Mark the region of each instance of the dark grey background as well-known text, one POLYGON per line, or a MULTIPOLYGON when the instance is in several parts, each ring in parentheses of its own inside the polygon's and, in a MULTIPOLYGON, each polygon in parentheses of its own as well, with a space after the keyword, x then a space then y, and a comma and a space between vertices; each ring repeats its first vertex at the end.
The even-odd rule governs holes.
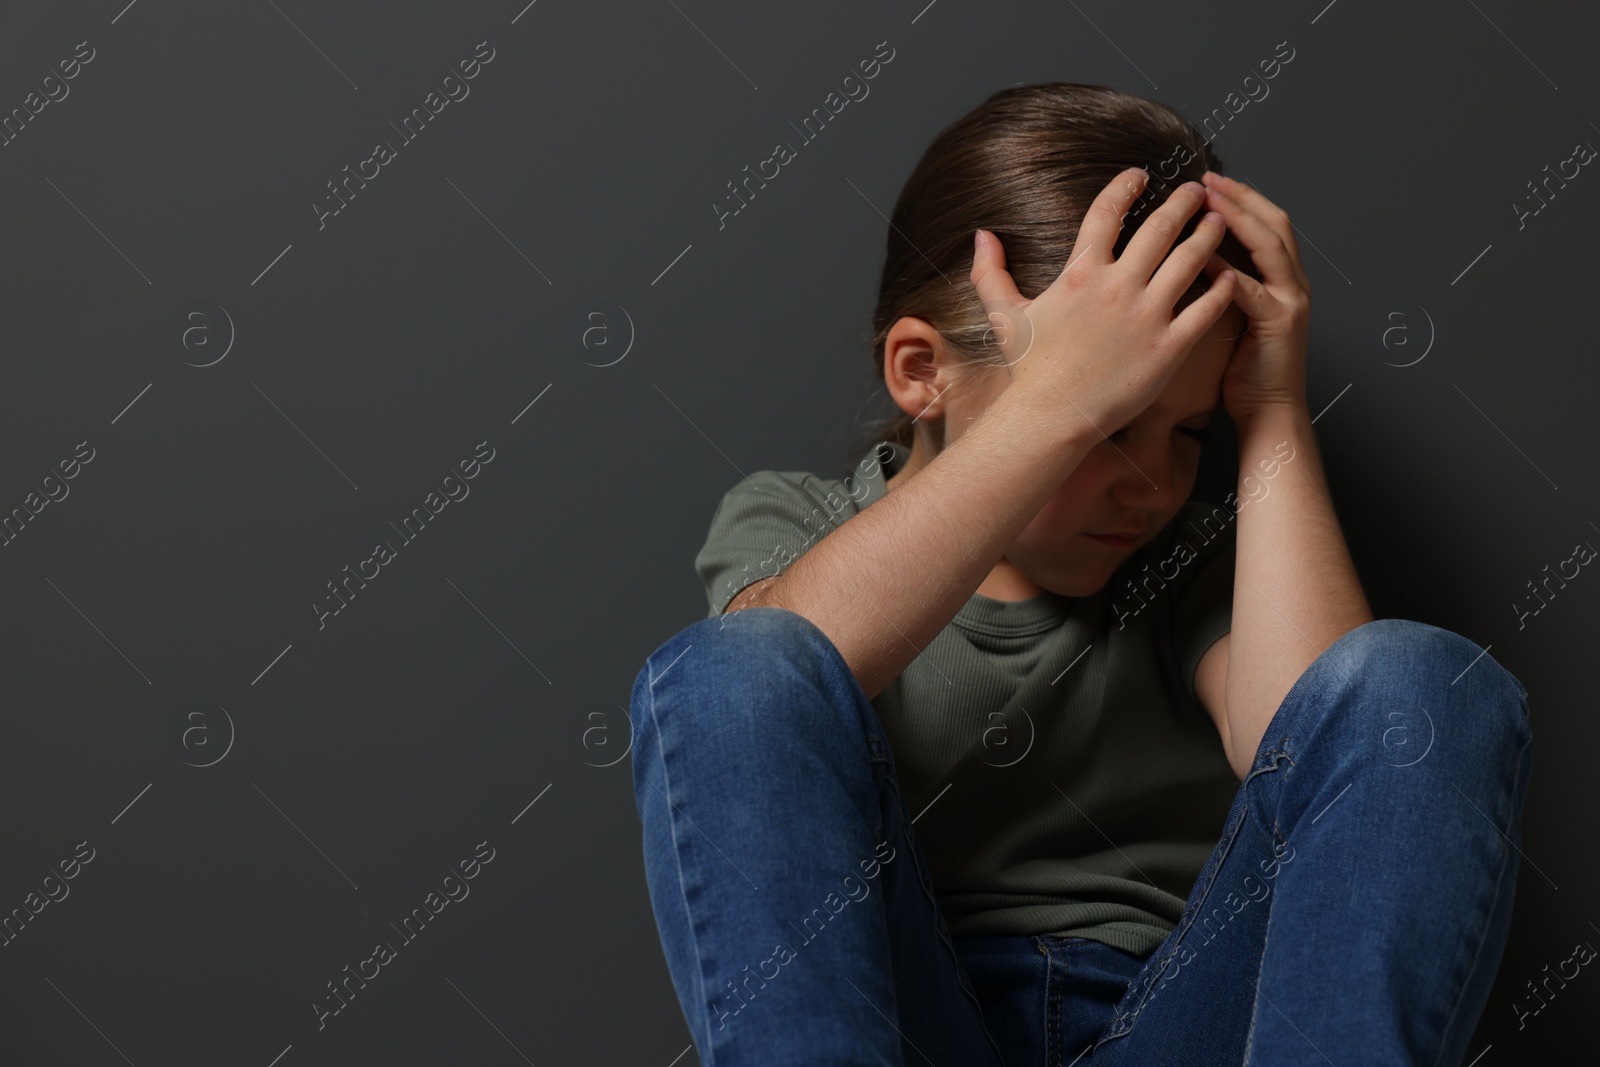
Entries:
MULTIPOLYGON (((627 755, 629 686, 647 653, 707 610, 691 563, 721 493, 758 468, 840 472, 882 404, 865 343, 889 212, 905 176, 934 134, 1001 86, 1049 79, 1106 83, 1204 117, 1285 40, 1296 56, 1214 141, 1228 166, 1291 213, 1315 292, 1309 391, 1336 503, 1375 612, 1441 624, 1475 639, 1526 682, 1539 736, 1512 940, 1470 1055, 1487 1067, 1589 1048, 1600 979, 1582 975, 1519 1031, 1512 1006, 1528 982, 1600 934, 1594 822, 1592 665, 1600 580, 1585 573, 1520 630, 1512 604, 1583 539, 1599 544, 1592 324, 1600 180, 1585 171, 1519 231, 1514 204, 1580 140, 1598 144, 1593 7, 1485 1, 1417 3, 809 3, 309 3, 305 1, 34 3, 0 11, 0 114, 10 113, 86 40, 96 55, 0 154, 5 217, 0 513, 10 513, 86 440, 95 456, 0 554, 6 729, 0 793, 6 824, 0 914, 12 914, 86 841, 95 856, 0 952, 0 1060, 26 1064, 693 1063, 646 896, 627 755), (856 102, 720 232, 711 203, 884 40, 896 54, 856 102), (486 439, 496 458, 322 630, 310 605, 486 439), (495 857, 348 1007, 319 1030, 314 1003, 483 841, 495 857), (310 206, 486 40, 495 58, 325 229, 310 206), (219 363, 190 366, 168 328, 200 300, 221 308, 236 336, 219 363)), ((206 335, 220 345, 228 328, 213 310, 206 335)))

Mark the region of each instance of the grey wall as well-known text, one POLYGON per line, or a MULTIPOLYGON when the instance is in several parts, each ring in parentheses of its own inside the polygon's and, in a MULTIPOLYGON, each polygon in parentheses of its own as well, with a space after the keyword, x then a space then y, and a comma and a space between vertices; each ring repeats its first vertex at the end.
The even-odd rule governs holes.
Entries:
POLYGON ((0 1059, 27 1064, 672 1063, 689 1044, 648 908, 627 755, 629 686, 648 651, 706 611, 691 563, 720 494, 753 469, 838 470, 879 402, 864 345, 889 208, 930 137, 998 87, 1046 79, 1104 83, 1171 103, 1199 121, 1286 40, 1296 57, 1214 139, 1229 166, 1291 212, 1315 291, 1309 392, 1339 512, 1376 611, 1457 629, 1488 648, 1528 686, 1539 739, 1512 942, 1471 1053, 1486 1067, 1587 1047, 1600 978, 1579 977, 1519 1030, 1513 1008, 1526 982, 1600 934, 1594 837, 1592 665, 1600 578, 1581 576, 1519 625, 1527 583, 1599 536, 1592 324, 1599 180, 1585 170, 1534 216, 1528 183, 1599 137, 1592 7, 1508 3, 933 3, 363 3, 33 2, 0 11, 0 114, 62 94, 12 129, 0 155, 5 214, 0 510, 38 508, 0 549, 5 674, 0 914, 28 913, 0 947, 0 1059), (885 40, 895 58, 765 191, 720 227, 712 203, 885 40), (354 1001, 320 1023, 314 1005, 383 938, 404 946, 354 1001), (395 556, 335 615, 327 585, 388 541, 395 556), (395 153, 336 215, 327 187, 382 141, 395 153), (390 525, 443 492, 464 493, 409 542, 390 525), (429 95, 463 89, 409 143, 394 127, 429 95), (458 896, 411 942, 391 923, 446 890, 458 896), (485 41, 475 78, 446 83, 485 41))

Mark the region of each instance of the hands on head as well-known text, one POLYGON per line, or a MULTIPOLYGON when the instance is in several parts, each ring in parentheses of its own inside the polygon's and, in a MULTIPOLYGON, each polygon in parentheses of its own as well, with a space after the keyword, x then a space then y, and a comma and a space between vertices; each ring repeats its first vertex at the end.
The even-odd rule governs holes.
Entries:
POLYGON ((1224 377, 1223 398, 1231 416, 1240 419, 1264 403, 1304 403, 1304 353, 1309 307, 1309 290, 1287 216, 1261 194, 1241 183, 1207 172, 1208 184, 1187 181, 1142 222, 1119 258, 1112 255, 1126 214, 1148 181, 1147 171, 1135 167, 1118 175, 1100 192, 1084 218, 1070 259, 1050 286, 1031 301, 1022 297, 1006 267, 1004 251, 995 235, 981 229, 976 235, 971 280, 987 312, 1014 389, 1023 389, 1087 422, 1103 435, 1135 418, 1158 397, 1193 347, 1236 301, 1251 320, 1224 377), (1215 251, 1231 228, 1264 276, 1259 282, 1232 269, 1215 251), (1211 287, 1176 315, 1173 307, 1192 288, 1202 269, 1211 277, 1211 287), (1212 204, 1191 235, 1174 248, 1172 244, 1196 209, 1212 204))

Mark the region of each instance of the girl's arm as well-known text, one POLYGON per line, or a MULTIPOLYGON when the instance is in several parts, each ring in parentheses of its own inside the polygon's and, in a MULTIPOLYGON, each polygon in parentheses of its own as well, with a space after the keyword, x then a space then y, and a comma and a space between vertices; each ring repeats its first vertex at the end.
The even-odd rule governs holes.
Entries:
POLYGON ((1307 407, 1296 403, 1265 406, 1238 422, 1240 485, 1233 612, 1226 673, 1224 746, 1237 777, 1245 778, 1269 723, 1295 681, 1319 654, 1342 635, 1373 618, 1336 518, 1307 407))
MULTIPOLYGON (((1221 213, 1262 274, 1260 281, 1240 275, 1236 301, 1251 320, 1223 376, 1223 399, 1240 437, 1240 491, 1232 629, 1228 640, 1222 738, 1231 766, 1241 779, 1248 773, 1271 718, 1306 667, 1343 634, 1373 619, 1339 527, 1326 484, 1306 399, 1306 356, 1311 290, 1288 214, 1244 182, 1207 172, 1208 204, 1221 213)), ((1228 265, 1214 255, 1206 270, 1214 276, 1228 265)))
POLYGON ((957 438, 905 482, 830 532, 775 577, 754 584, 731 601, 726 612, 751 607, 782 607, 806 617, 830 639, 870 700, 886 688, 954 617, 1030 521, 1100 439, 1099 433, 1034 400, 1032 395, 1010 386, 957 438))

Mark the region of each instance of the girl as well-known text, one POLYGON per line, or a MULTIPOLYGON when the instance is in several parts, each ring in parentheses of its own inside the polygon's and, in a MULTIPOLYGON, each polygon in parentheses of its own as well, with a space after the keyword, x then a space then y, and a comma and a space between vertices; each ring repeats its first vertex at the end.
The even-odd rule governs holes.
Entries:
POLYGON ((1290 219, 1250 185, 1226 178, 1205 141, 1171 109, 1103 87, 1058 83, 1002 89, 937 137, 910 177, 894 210, 875 321, 874 356, 899 413, 846 479, 761 470, 726 493, 696 562, 712 611, 650 654, 632 689, 633 769, 648 888, 672 980, 703 1064, 1154 1064, 1461 1063, 1508 938, 1531 751, 1526 689, 1473 642, 1444 628, 1371 615, 1330 503, 1305 397, 1309 288, 1290 219), (1192 501, 1205 430, 1220 408, 1236 429, 1240 480, 1223 505, 1192 501))

